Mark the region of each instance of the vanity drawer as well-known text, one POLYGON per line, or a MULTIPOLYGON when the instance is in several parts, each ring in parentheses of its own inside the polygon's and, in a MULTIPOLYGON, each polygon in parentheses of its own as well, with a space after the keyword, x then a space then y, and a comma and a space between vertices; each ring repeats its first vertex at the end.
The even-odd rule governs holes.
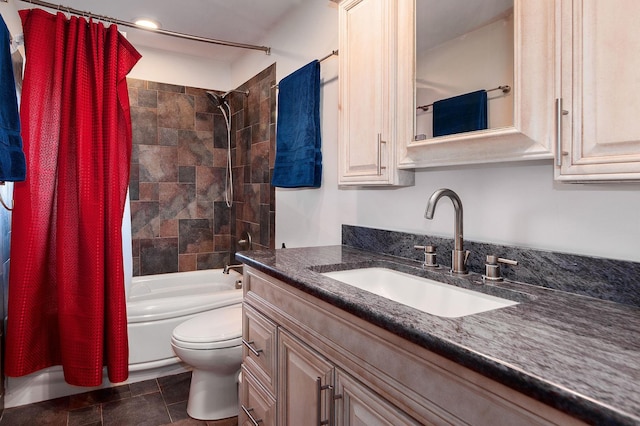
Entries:
POLYGON ((243 303, 243 363, 247 369, 249 369, 265 388, 273 394, 275 393, 275 372, 277 358, 276 355, 276 333, 277 325, 271 321, 258 311, 246 303, 243 303))
POLYGON ((239 412, 239 420, 238 424, 243 425, 259 424, 266 426, 271 426, 275 425, 276 409, 276 402, 272 395, 265 391, 258 381, 244 365, 242 368, 242 381, 240 387, 240 398, 241 404, 239 412))

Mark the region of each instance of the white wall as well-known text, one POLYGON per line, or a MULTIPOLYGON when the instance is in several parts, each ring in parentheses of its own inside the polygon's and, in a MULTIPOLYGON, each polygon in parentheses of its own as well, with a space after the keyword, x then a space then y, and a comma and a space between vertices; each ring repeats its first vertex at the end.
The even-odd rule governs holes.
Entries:
MULTIPOLYGON (((288 247, 340 244, 341 224, 347 224, 446 236, 451 236, 453 228, 453 212, 446 199, 438 207, 433 222, 423 218, 427 198, 435 189, 448 187, 458 192, 464 205, 465 235, 468 239, 628 260, 640 261, 640 184, 572 185, 554 183, 551 163, 542 162, 448 168, 416 172, 415 187, 396 189, 337 189, 337 142, 338 102, 337 59, 331 58, 322 63, 321 119, 322 125, 324 177, 321 189, 276 190, 276 246, 286 243, 288 247)), ((273 47, 270 57, 260 52, 249 51, 231 67, 230 74, 225 74, 224 67, 217 68, 212 60, 188 58, 140 49, 149 61, 139 63, 130 75, 136 78, 200 87, 209 87, 221 90, 238 86, 276 61, 278 80, 314 59, 321 58, 338 47, 337 6, 328 0, 303 1, 261 44, 273 47)), ((6 12, 13 8, 14 22, 17 18, 13 4, 0 2, 0 11, 7 21, 6 12)))
POLYGON ((231 70, 228 64, 211 59, 160 50, 144 46, 134 46, 143 55, 128 76, 134 78, 158 82, 201 88, 221 90, 227 90, 232 88, 231 70))
MULTIPOLYGON (((337 190, 337 180, 338 62, 335 56, 321 62, 321 130, 323 149, 323 180, 321 189, 276 189, 276 248, 285 243, 287 247, 341 244, 341 223, 355 223, 357 219, 356 190, 337 190)), ((271 55, 249 52, 232 66, 233 85, 238 86, 262 69, 276 61, 277 81, 313 60, 322 58, 338 47, 337 25, 338 21, 337 5, 327 0, 302 1, 300 6, 291 12, 284 21, 278 24, 263 44, 271 47, 271 55)))
MULTIPOLYGON (((276 190, 276 245, 286 242, 288 247, 333 244, 340 244, 340 224, 348 224, 445 236, 451 236, 453 229, 453 211, 447 199, 441 202, 432 221, 423 218, 427 198, 436 189, 448 186, 460 195, 464 207, 465 237, 474 240, 636 261, 640 261, 640 184, 573 185, 553 183, 553 166, 548 162, 519 163, 451 168, 416 172, 416 183, 414 187, 398 189, 337 190, 337 65, 335 59, 322 62, 322 126, 324 177, 321 189, 276 190)), ((327 0, 304 2, 261 43, 272 47, 272 56, 248 53, 231 67, 235 86, 273 62, 277 62, 278 80, 315 58, 319 58, 337 48, 337 7, 327 0)))
POLYGON ((14 1, 10 0, 8 3, 0 2, 0 12, 12 36, 14 36, 18 34, 22 34, 21 24, 16 5, 14 1))

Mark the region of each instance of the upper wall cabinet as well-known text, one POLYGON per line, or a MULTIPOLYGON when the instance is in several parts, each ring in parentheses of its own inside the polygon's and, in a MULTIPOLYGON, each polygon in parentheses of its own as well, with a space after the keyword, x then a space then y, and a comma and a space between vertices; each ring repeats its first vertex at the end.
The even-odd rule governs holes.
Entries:
POLYGON ((638 75, 640 67, 640 28, 637 21, 640 14, 640 1, 634 0, 561 0, 559 13, 558 46, 561 80, 557 104, 559 153, 556 158, 556 179, 566 181, 605 181, 640 180, 640 79, 638 75))
POLYGON ((400 169, 554 158, 554 79, 555 75, 554 52, 555 0, 479 0, 472 2, 465 0, 415 0, 398 2, 398 30, 409 29, 398 33, 397 103, 396 112, 398 165, 400 169), (480 110, 485 124, 463 130, 442 132, 443 123, 451 119, 443 112, 454 98, 477 91, 486 91, 486 109, 480 110))
POLYGON ((398 170, 396 153, 397 135, 396 108, 400 101, 397 88, 397 69, 399 61, 398 43, 407 31, 398 27, 398 4, 406 1, 388 0, 344 0, 339 5, 339 61, 340 65, 339 94, 339 185, 396 186, 414 185, 413 171, 398 170))

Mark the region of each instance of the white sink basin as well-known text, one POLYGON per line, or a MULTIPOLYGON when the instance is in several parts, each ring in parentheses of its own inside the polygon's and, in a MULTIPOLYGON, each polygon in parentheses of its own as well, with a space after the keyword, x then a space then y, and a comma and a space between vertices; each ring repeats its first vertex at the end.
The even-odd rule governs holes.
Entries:
POLYGON ((462 288, 384 268, 363 268, 323 273, 323 275, 380 296, 412 307, 433 315, 450 318, 461 317, 519 304, 513 301, 462 288))

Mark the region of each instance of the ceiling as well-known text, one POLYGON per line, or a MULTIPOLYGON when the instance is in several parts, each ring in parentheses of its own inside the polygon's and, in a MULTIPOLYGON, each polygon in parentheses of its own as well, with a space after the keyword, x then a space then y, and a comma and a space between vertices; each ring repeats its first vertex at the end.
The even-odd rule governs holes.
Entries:
MULTIPOLYGON (((295 8, 305 2, 323 0, 108 0, 44 0, 49 3, 60 4, 72 8, 131 22, 140 17, 150 18, 160 23, 162 29, 197 36, 246 44, 262 45, 267 34, 295 8)), ((470 2, 466 0, 418 0, 417 5, 417 33, 419 49, 428 48, 453 38, 487 23, 513 6, 513 0, 486 0, 470 2)), ((248 51, 243 49, 182 39, 121 26, 121 30, 126 31, 128 39, 135 47, 148 47, 210 58, 229 64, 248 51)), ((19 9, 37 7, 26 1, 15 1, 19 9)), ((265 54, 256 50, 257 54, 265 54)))
MULTIPOLYGON (((304 1, 319 1, 317 0, 109 0, 44 0, 50 3, 60 4, 72 8, 131 22, 140 17, 150 18, 160 23, 162 29, 197 36, 240 43, 262 45, 265 37, 289 12, 304 1)), ((215 59, 223 62, 231 63, 248 50, 194 41, 186 40, 120 26, 134 46, 142 46, 178 52, 215 59)), ((16 2, 19 9, 38 7, 23 1, 16 2)), ((257 50, 255 54, 265 54, 257 50)))

